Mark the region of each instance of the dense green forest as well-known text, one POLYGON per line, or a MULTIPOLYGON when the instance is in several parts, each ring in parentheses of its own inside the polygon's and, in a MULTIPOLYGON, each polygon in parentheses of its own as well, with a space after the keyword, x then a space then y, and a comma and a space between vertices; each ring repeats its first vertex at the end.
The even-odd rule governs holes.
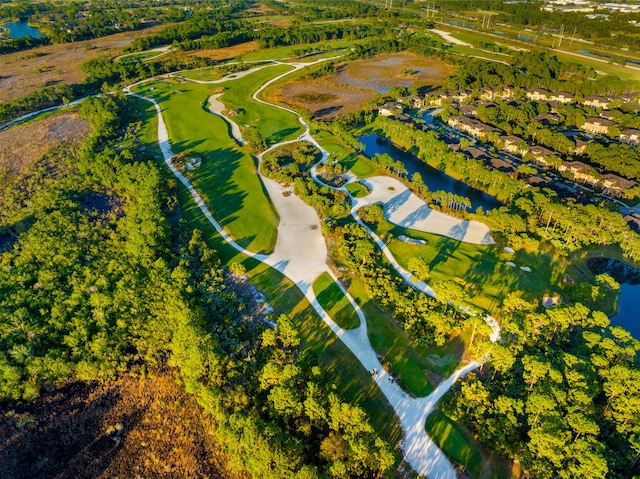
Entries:
POLYGON ((54 148, 28 175, 14 177, 2 196, 3 251, 0 258, 0 401, 34 401, 43 387, 54 386, 67 379, 106 380, 124 373, 148 374, 161 364, 176 367, 187 391, 196 395, 206 412, 212 415, 218 424, 217 439, 230 459, 230 468, 257 477, 370 477, 389 469, 395 462, 395 454, 371 427, 363 410, 343 401, 312 353, 301 349, 297 332, 288 316, 279 316, 275 330, 242 314, 242 303, 225 285, 223 268, 198 231, 191 231, 180 221, 180 212, 159 168, 138 153, 135 115, 127 99, 112 96, 85 100, 79 112, 91 121, 94 132, 79 149, 54 148))

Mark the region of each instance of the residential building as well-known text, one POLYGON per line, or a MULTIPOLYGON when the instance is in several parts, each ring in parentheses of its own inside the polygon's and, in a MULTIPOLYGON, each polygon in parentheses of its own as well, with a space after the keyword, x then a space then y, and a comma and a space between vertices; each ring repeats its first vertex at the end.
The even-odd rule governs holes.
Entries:
POLYGON ((609 107, 610 101, 609 99, 604 97, 598 96, 586 96, 585 98, 584 105, 591 107, 604 109, 609 107))
POLYGON ((559 155, 557 152, 548 149, 542 146, 538 145, 533 145, 529 147, 529 151, 533 157, 534 161, 545 166, 553 166, 558 163, 559 155))
POLYGON ((525 94, 527 99, 538 102, 541 101, 546 101, 548 100, 549 92, 545 90, 536 88, 532 88, 534 89, 528 89, 525 94))
POLYGON ((475 116, 477 108, 476 106, 469 104, 463 104, 465 103, 458 105, 458 108, 463 115, 468 116, 475 116))
POLYGON ((467 133, 475 138, 486 139, 487 135, 493 132, 500 133, 501 130, 485 124, 481 122, 465 116, 451 116, 448 121, 449 126, 456 129, 467 133))
POLYGON ((620 142, 626 143, 633 146, 640 146, 640 130, 632 129, 626 129, 621 131, 619 138, 620 142))
POLYGON ((588 183, 595 184, 598 180, 597 174, 593 168, 589 165, 585 163, 578 161, 564 162, 558 169, 562 172, 567 172, 572 174, 575 180, 588 183))
POLYGON ((595 134, 607 134, 610 127, 615 125, 615 123, 609 120, 602 118, 598 118, 592 117, 587 119, 586 121, 580 128, 590 133, 595 134))
POLYGON ((623 178, 614 174, 608 173, 601 176, 602 185, 604 189, 603 192, 615 196, 622 196, 622 192, 631 188, 637 186, 637 182, 623 178))
POLYGON ((400 114, 404 113, 404 104, 397 102, 388 102, 378 108, 378 113, 382 116, 390 116, 396 114, 400 114))
POLYGON ((511 153, 517 154, 522 156, 528 151, 528 147, 526 143, 523 139, 516 136, 510 136, 500 137, 504 144, 504 150, 511 153))
POLYGON ((549 100, 551 101, 555 101, 561 103, 573 103, 574 99, 574 95, 570 93, 564 92, 554 92, 549 95, 549 100))

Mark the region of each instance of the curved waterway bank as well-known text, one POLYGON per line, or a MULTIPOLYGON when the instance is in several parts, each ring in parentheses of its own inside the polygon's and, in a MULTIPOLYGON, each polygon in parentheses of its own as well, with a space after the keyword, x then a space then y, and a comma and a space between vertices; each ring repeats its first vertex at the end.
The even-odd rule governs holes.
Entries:
POLYGON ((394 160, 402 162, 410 175, 417 172, 421 174, 425 183, 430 191, 444 191, 471 199, 472 211, 481 206, 485 212, 498 207, 502 204, 495 198, 480 190, 474 188, 434 168, 423 162, 413 154, 406 152, 395 146, 387 139, 376 134, 367 134, 357 138, 365 147, 364 154, 371 158, 378 154, 389 154, 394 160))
POLYGON ((632 267, 614 259, 603 257, 597 257, 586 260, 585 264, 590 271, 595 275, 606 273, 613 277, 620 285, 620 294, 616 302, 617 306, 616 314, 610 318, 612 325, 616 326, 620 326, 628 330, 635 338, 640 340, 640 270, 632 267))

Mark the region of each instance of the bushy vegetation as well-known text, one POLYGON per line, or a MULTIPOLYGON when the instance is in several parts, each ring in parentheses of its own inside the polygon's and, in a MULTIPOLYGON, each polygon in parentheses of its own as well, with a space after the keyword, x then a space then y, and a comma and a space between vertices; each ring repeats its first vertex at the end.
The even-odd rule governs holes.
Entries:
POLYGON ((467 378, 454 387, 454 395, 444 402, 443 410, 452 417, 468 424, 483 443, 497 453, 518 460, 529 474, 539 477, 594 478, 609 477, 630 477, 638 473, 640 396, 638 385, 640 377, 636 362, 640 344, 622 328, 609 326, 607 317, 580 304, 562 306, 537 313, 532 305, 514 295, 504 300, 503 343, 494 345, 489 362, 490 368, 481 375, 467 378))
POLYGON ((242 313, 240 301, 225 287, 223 271, 214 251, 207 247, 198 231, 192 233, 179 225, 175 202, 166 189, 163 176, 153 163, 139 160, 128 100, 111 97, 88 99, 79 111, 92 122, 94 133, 76 154, 62 152, 48 164, 62 165, 57 174, 41 175, 27 199, 19 183, 7 202, 22 205, 4 223, 17 239, 0 258, 0 291, 0 401, 34 400, 44 385, 55 385, 69 378, 85 380, 107 380, 134 368, 140 373, 162 364, 176 367, 187 391, 196 395, 203 408, 217 422, 217 439, 230 460, 228 468, 257 477, 369 477, 389 469, 396 462, 392 450, 374 431, 362 409, 344 402, 332 388, 331 380, 308 351, 300 350, 297 331, 287 316, 279 316, 275 330, 242 313))

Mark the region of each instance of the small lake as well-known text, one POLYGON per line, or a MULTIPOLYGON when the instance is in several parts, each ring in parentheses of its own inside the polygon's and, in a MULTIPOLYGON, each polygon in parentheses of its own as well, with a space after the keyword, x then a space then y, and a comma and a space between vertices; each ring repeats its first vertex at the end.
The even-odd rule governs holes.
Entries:
POLYGON ((26 21, 18 22, 13 21, 5 24, 2 26, 9 31, 9 38, 20 38, 28 36, 35 38, 41 38, 45 35, 40 34, 37 28, 29 26, 26 21))
POLYGON ((578 50, 579 53, 583 53, 586 54, 591 55, 602 58, 607 59, 611 58, 610 55, 599 53, 588 50, 580 49, 582 50, 578 50))
POLYGON ((615 315, 610 318, 612 325, 623 327, 629 331, 635 338, 640 340, 640 270, 635 269, 615 260, 607 258, 592 258, 586 262, 587 267, 594 275, 605 273, 610 274, 620 285, 620 295, 617 301, 617 311, 615 315))
POLYGON ((365 146, 364 153, 371 158, 376 154, 388 154, 397 161, 401 161, 405 166, 410 175, 418 171, 421 174, 425 183, 431 191, 443 190, 461 196, 469 198, 471 201, 473 211, 480 206, 486 211, 497 207, 501 205, 499 201, 493 197, 458 180, 426 164, 420 160, 414 155, 406 152, 396 147, 389 141, 381 142, 377 139, 382 138, 375 134, 369 134, 358 137, 358 140, 365 146))

